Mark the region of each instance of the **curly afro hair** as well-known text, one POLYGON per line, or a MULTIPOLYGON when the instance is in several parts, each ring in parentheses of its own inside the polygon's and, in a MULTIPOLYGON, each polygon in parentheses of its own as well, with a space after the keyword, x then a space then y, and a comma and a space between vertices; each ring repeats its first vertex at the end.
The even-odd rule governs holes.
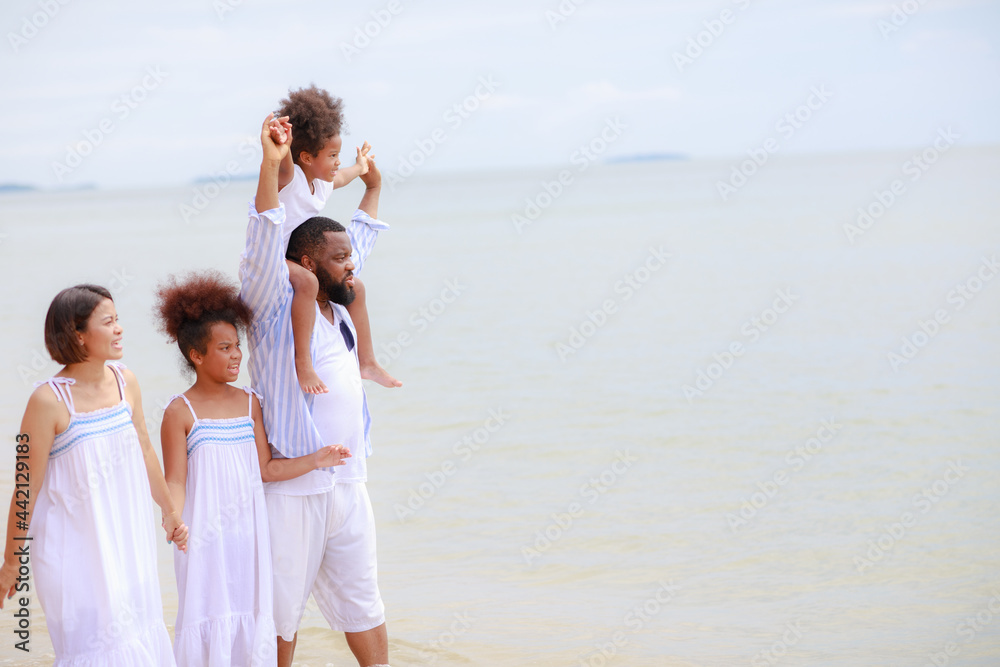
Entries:
POLYGON ((304 151, 316 157, 329 139, 340 134, 343 126, 343 102, 341 98, 334 98, 325 90, 317 88, 314 84, 309 87, 289 92, 289 97, 280 101, 280 115, 289 117, 289 121, 292 126, 292 144, 290 149, 295 163, 299 162, 300 153, 304 151))
POLYGON ((207 353, 207 346, 211 336, 211 325, 220 322, 226 322, 233 325, 238 331, 245 331, 250 325, 252 312, 239 297, 239 289, 219 271, 211 270, 198 273, 188 273, 180 280, 173 276, 157 287, 155 309, 160 331, 166 334, 171 341, 176 341, 186 363, 193 370, 195 366, 190 358, 190 352, 193 348, 202 354, 207 353))

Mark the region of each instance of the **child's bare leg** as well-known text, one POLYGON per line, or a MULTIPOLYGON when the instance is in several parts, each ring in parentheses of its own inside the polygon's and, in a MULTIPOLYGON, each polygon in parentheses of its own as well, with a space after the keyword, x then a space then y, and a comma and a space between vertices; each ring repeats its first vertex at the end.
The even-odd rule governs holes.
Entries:
POLYGON ((327 393, 328 389, 316 373, 312 365, 310 349, 311 337, 315 322, 315 313, 318 290, 318 280, 313 273, 294 262, 286 260, 289 270, 289 279, 294 291, 291 307, 291 315, 295 355, 295 363, 298 380, 303 392, 311 394, 327 393))
POLYGON ((365 295, 366 291, 364 285, 359 278, 355 275, 355 300, 347 307, 356 329, 360 369, 362 378, 372 380, 383 386, 390 388, 402 386, 402 382, 398 381, 379 365, 375 358, 365 295))

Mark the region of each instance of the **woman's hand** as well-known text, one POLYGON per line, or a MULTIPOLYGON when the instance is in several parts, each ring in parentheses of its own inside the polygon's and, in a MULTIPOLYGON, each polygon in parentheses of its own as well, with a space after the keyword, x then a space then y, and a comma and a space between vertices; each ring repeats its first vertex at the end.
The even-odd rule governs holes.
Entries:
POLYGON ((17 562, 11 563, 5 561, 0 569, 0 609, 3 609, 3 600, 13 598, 19 567, 17 562))

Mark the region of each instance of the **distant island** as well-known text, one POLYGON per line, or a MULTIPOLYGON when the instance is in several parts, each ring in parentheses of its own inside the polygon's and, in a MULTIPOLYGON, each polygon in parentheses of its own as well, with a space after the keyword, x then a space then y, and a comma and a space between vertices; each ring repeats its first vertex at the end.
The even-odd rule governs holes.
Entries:
POLYGON ((0 183, 0 193, 15 192, 25 192, 38 190, 35 186, 11 183, 0 183))
POLYGON ((661 161, 682 161, 690 159, 689 155, 678 153, 648 153, 644 154, 638 154, 608 158, 605 162, 609 164, 661 161))

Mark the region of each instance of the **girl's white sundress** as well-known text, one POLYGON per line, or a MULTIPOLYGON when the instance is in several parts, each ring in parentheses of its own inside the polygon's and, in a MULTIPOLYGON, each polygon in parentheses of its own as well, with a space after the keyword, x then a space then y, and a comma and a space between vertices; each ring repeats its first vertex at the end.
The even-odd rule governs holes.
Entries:
POLYGON ((178 589, 178 612, 175 630, 175 655, 179 665, 186 667, 210 666, 215 667, 273 665, 276 661, 276 631, 273 619, 272 576, 268 519, 251 416, 254 391, 244 388, 248 395, 248 416, 228 419, 199 419, 185 395, 178 395, 187 405, 195 421, 187 437, 187 479, 183 519, 189 529, 187 553, 174 552, 175 571, 178 589))
POLYGON ((117 405, 83 413, 76 413, 70 389, 74 379, 56 376, 45 381, 70 411, 69 427, 55 437, 30 526, 33 577, 59 667, 138 667, 175 665, 164 620, 156 563, 156 523, 142 450, 132 420, 132 408, 125 399, 121 364, 108 364, 116 376, 121 400, 117 405))

